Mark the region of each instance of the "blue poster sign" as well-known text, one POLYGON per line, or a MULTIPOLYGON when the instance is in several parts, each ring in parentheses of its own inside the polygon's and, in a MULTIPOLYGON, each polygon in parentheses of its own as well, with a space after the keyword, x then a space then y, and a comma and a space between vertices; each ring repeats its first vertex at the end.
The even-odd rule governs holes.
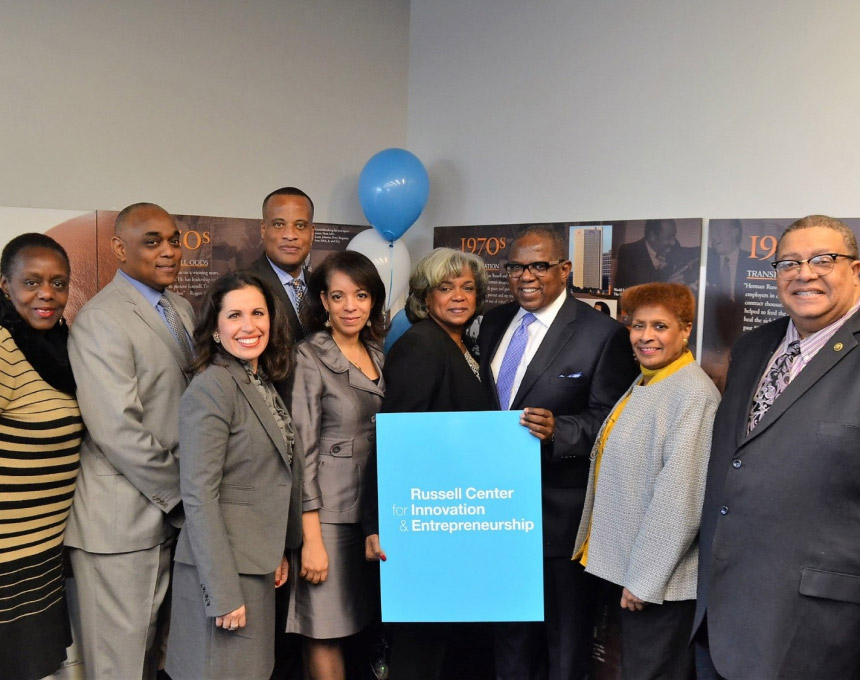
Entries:
POLYGON ((388 559, 381 566, 382 620, 388 622, 496 621, 543 621, 543 579, 540 458, 539 440, 519 423, 520 411, 377 414, 380 541, 388 559))

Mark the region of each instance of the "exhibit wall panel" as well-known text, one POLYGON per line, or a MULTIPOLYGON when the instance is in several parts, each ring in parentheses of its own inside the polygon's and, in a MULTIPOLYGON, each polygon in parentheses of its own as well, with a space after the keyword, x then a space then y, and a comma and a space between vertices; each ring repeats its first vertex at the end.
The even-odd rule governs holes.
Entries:
POLYGON ((98 0, 32 1, 0 0, 0 205, 87 210, 95 205, 114 210, 141 199, 158 202, 172 213, 259 217, 261 199, 271 189, 290 184, 302 187, 314 198, 320 222, 363 222, 355 187, 363 163, 380 148, 406 144, 409 0, 289 0, 256 0, 245 2, 98 0))
POLYGON ((682 0, 657 0, 653 2, 565 0, 525 3, 514 0, 412 0, 411 11, 408 147, 428 165, 432 187, 428 206, 419 223, 405 237, 415 257, 431 247, 433 226, 441 225, 634 219, 672 215, 761 218, 822 212, 836 215, 857 214, 860 179, 860 132, 854 111, 860 107, 860 41, 860 4, 841 0, 772 0, 711 2, 682 0))

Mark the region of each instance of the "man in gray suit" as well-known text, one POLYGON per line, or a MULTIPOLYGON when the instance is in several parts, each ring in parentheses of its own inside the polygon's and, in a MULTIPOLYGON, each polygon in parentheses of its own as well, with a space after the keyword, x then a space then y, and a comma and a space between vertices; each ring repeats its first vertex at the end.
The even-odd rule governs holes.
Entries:
POLYGON ((140 203, 125 208, 117 217, 112 247, 120 268, 113 280, 81 309, 70 333, 69 354, 78 387, 77 396, 87 429, 81 452, 81 470, 65 536, 79 594, 82 643, 87 678, 119 679, 155 678, 160 650, 160 609, 168 588, 171 546, 181 518, 178 459, 178 403, 187 383, 185 372, 191 357, 192 310, 188 301, 166 289, 178 275, 181 259, 180 234, 172 217, 156 204, 140 203))
MULTIPOLYGON (((305 333, 300 320, 302 300, 307 291, 306 279, 304 266, 314 241, 314 227, 313 222, 314 204, 306 193, 294 187, 285 187, 272 192, 263 200, 261 230, 264 253, 250 265, 250 270, 262 278, 272 289, 284 305, 294 341, 302 339, 305 333)), ((289 404, 289 395, 279 390, 284 400, 289 404)))
POLYGON ((781 236, 775 259, 777 293, 788 315, 741 336, 734 346, 724 395, 716 415, 701 526, 697 608, 695 624, 699 678, 860 678, 860 461, 860 263, 856 238, 844 222, 815 214, 792 223, 781 236))

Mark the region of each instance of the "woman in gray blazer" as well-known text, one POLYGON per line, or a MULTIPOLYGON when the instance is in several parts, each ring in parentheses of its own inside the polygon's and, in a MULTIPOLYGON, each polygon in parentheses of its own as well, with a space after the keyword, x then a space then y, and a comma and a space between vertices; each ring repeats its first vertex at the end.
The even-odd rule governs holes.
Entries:
POLYGON ((362 493, 367 476, 367 462, 375 442, 375 419, 384 395, 382 346, 385 288, 372 262, 359 252, 345 251, 330 255, 312 274, 306 299, 305 322, 310 334, 297 346, 296 367, 292 377, 290 410, 304 446, 303 547, 290 559, 300 578, 292 580, 286 632, 304 635, 305 669, 311 680, 343 680, 346 674, 341 639, 361 631, 371 622, 376 611, 371 567, 364 559, 364 532, 360 526, 362 493))
POLYGON ((275 589, 287 580, 287 563, 284 555, 292 487, 301 475, 294 473, 294 457, 302 453, 289 414, 270 382, 286 376, 290 362, 289 338, 282 310, 262 281, 251 273, 223 275, 208 291, 194 335, 196 358, 191 368, 196 374, 180 402, 180 487, 186 519, 176 547, 173 583, 170 637, 166 670, 174 680, 269 678, 274 664, 274 625, 275 589))
POLYGON ((620 303, 631 319, 630 340, 642 373, 615 406, 599 432, 591 456, 591 471, 574 553, 589 572, 615 585, 621 608, 621 646, 622 676, 626 679, 661 678, 687 680, 692 670, 693 657, 689 642, 695 605, 699 528, 713 423, 720 396, 712 381, 695 362, 687 345, 694 318, 695 297, 686 285, 670 283, 650 283, 625 289, 620 303))

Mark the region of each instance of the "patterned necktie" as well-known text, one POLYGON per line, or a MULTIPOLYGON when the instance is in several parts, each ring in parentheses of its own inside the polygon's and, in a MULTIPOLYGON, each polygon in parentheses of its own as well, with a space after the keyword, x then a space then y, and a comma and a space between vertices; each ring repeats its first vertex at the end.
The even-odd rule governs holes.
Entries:
POLYGON ((287 284, 293 287, 296 304, 296 314, 300 324, 303 329, 305 328, 302 311, 303 311, 304 301, 304 285, 301 279, 297 278, 294 278, 287 284))
POLYGON ((187 366, 191 362, 193 355, 191 347, 183 324, 178 314, 166 295, 163 294, 158 302, 164 313, 167 324, 180 348, 187 366))
POLYGON ((522 317, 521 323, 514 332, 502 361, 499 371, 497 382, 497 391, 501 408, 509 409, 511 398, 511 392, 519 365, 522 359, 528 340, 528 326, 537 319, 530 311, 522 317))
POLYGON ((776 359, 755 395, 750 413, 747 430, 747 435, 753 430, 776 399, 787 386, 789 382, 792 365, 795 359, 800 353, 800 341, 793 341, 787 346, 786 351, 776 359))

